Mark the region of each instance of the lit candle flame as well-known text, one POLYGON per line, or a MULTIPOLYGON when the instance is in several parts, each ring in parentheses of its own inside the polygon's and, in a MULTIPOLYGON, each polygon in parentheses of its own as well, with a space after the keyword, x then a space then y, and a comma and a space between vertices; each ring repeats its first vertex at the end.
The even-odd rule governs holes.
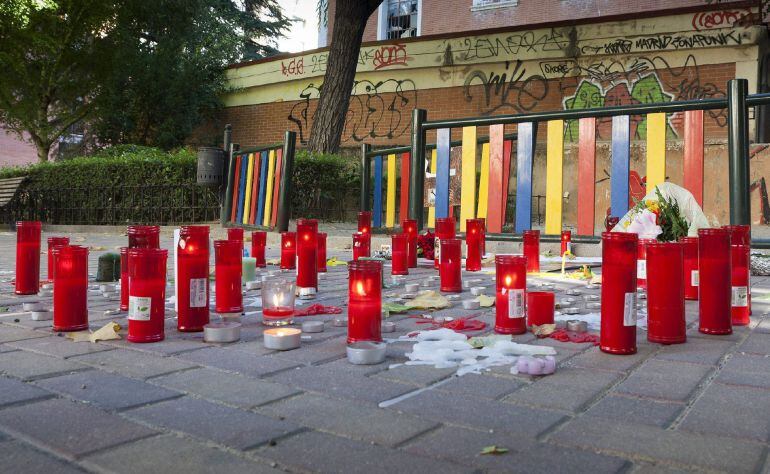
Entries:
POLYGON ((361 296, 366 296, 366 293, 364 287, 363 282, 359 281, 356 284, 356 292, 361 296))
POLYGON ((511 285, 512 283, 512 278, 510 275, 506 275, 505 278, 505 286, 507 287, 511 285))

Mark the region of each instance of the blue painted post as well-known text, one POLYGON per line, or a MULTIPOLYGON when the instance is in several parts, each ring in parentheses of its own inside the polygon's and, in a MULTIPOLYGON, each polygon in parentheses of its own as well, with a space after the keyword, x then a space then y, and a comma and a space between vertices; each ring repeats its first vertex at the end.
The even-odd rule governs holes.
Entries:
POLYGON ((264 210, 266 190, 269 156, 268 151, 262 151, 260 163, 261 164, 259 190, 259 198, 257 206, 257 217, 256 221, 257 225, 262 225, 264 216, 264 210))
POLYGON ((435 207, 435 218, 445 218, 449 216, 449 192, 450 170, 450 141, 451 129, 437 129, 437 137, 436 160, 437 161, 436 172, 435 207))
POLYGON ((383 169, 383 163, 382 156, 374 156, 374 193, 373 216, 373 220, 372 227, 381 227, 382 223, 382 191, 383 169))
POLYGON ((630 116, 613 116, 612 121, 611 168, 610 184, 611 192, 611 217, 622 217, 629 210, 629 184, 630 162, 630 116))
POLYGON ((536 128, 536 124, 531 122, 518 123, 517 132, 517 182, 515 220, 515 232, 520 233, 531 228, 532 204, 532 178, 533 158, 535 146, 536 128))

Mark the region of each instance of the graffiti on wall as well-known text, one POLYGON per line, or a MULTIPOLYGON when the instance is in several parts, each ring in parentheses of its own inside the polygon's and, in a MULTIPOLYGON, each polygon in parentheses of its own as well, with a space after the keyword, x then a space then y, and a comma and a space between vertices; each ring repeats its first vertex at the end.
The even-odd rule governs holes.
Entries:
MULTIPOLYGON (((409 133, 411 122, 411 110, 417 106, 417 91, 415 83, 411 80, 388 79, 375 82, 367 80, 355 81, 346 120, 346 126, 342 138, 342 142, 353 141, 358 142, 380 138, 394 139, 409 133)), ((299 97, 300 101, 293 106, 287 119, 295 126, 301 142, 306 143, 309 136, 309 125, 312 121, 320 94, 321 85, 317 86, 311 83, 300 92, 299 97)))
POLYGON ((531 110, 548 95, 548 81, 540 74, 529 75, 521 61, 505 62, 505 67, 502 73, 491 70, 485 71, 480 69, 472 71, 466 77, 463 88, 464 99, 468 102, 473 102, 479 100, 472 87, 478 85, 482 86, 483 95, 480 100, 480 110, 482 114, 489 115, 500 112, 508 112, 523 113, 531 110))

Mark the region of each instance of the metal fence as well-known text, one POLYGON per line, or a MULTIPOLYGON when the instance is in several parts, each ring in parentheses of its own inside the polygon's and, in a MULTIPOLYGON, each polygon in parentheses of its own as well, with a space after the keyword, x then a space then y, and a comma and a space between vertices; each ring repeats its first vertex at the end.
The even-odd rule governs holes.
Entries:
POLYGON ((121 225, 131 223, 150 223, 160 225, 174 225, 219 220, 221 205, 216 190, 190 183, 178 185, 119 186, 109 187, 37 188, 21 189, 3 213, 4 223, 10 223, 20 220, 39 220, 49 224, 68 225, 121 225))

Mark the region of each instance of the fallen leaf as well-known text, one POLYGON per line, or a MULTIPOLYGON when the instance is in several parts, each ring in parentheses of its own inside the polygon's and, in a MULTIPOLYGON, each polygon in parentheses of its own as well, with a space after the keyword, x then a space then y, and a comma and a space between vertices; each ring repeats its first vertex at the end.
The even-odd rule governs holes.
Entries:
POLYGON ((481 307, 489 307, 493 306, 495 302, 495 298, 483 294, 476 297, 479 302, 481 307))
POLYGON ((327 260, 327 266, 336 266, 345 265, 348 263, 347 262, 340 260, 339 260, 335 257, 333 257, 327 260))
POLYGON ((497 455, 504 454, 508 452, 508 449, 492 445, 493 446, 488 446, 483 448, 480 454, 483 455, 497 455))
POLYGON ((439 309, 448 308, 451 304, 447 298, 434 291, 426 291, 411 301, 406 306, 410 309, 439 309))
POLYGON ((391 313, 403 313, 409 311, 411 307, 404 305, 400 304, 391 302, 382 302, 382 309, 391 313))
POLYGON ((545 337, 553 333, 556 329, 556 324, 544 324, 542 325, 532 325, 532 331, 535 336, 540 337, 545 337))
POLYGON ((98 341, 120 339, 120 335, 118 333, 122 327, 118 324, 112 321, 92 333, 89 331, 80 331, 67 333, 66 336, 76 342, 90 342, 95 343, 98 341))
POLYGON ((474 348, 479 349, 483 347, 495 345, 498 341, 505 340, 511 341, 511 335, 491 335, 489 336, 478 336, 469 338, 467 342, 474 348))

